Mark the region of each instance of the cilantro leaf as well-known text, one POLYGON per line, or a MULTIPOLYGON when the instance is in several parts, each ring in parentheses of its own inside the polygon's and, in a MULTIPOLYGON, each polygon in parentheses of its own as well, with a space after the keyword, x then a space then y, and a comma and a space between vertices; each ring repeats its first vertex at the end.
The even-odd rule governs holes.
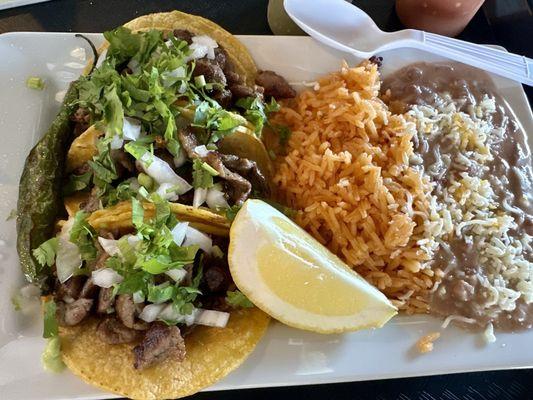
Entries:
POLYGON ((118 95, 116 86, 113 85, 105 91, 104 98, 104 119, 106 126, 106 131, 108 135, 112 136, 117 135, 121 135, 124 121, 124 112, 122 102, 118 95))
POLYGON ((141 230, 144 224, 144 209, 140 201, 135 198, 131 198, 132 206, 132 221, 133 225, 138 229, 136 230, 141 230))
POLYGON ((235 308, 241 307, 245 308, 249 308, 254 307, 254 305, 243 293, 238 290, 234 290, 236 291, 227 291, 226 296, 226 302, 231 306, 235 308))
POLYGON ((289 140, 292 133, 288 127, 284 125, 271 125, 271 127, 278 136, 279 138, 279 143, 283 146, 285 146, 288 141, 289 140))
POLYGON ((43 338, 49 338, 58 336, 58 322, 56 317, 56 313, 57 307, 55 301, 51 299, 43 303, 44 313, 44 321, 43 338))
POLYGON ((69 177, 68 181, 63 189, 63 195, 67 196, 75 192, 83 190, 89 187, 93 175, 92 171, 89 171, 81 175, 71 174, 69 177))
POLYGON ((54 264, 57 251, 58 247, 58 238, 54 237, 44 242, 37 248, 33 250, 33 255, 41 266, 46 266, 50 267, 54 264))
POLYGON ((225 213, 226 217, 229 221, 233 221, 235 219, 236 215, 241 208, 243 206, 238 205, 234 205, 226 209, 225 213))
POLYGON ((147 300, 153 303, 158 304, 163 303, 171 299, 172 299, 176 288, 167 281, 162 284, 158 285, 152 285, 148 286, 148 293, 147 300))
POLYGON ((103 188, 108 184, 112 183, 112 181, 118 178, 118 176, 115 164, 111 156, 111 150, 108 140, 102 140, 97 144, 98 154, 92 158, 94 159, 88 163, 94 174, 94 182, 98 187, 103 188))
POLYGON ((70 241, 78 246, 82 259, 86 261, 90 261, 96 258, 97 251, 93 241, 95 233, 93 229, 87 221, 89 214, 83 211, 78 211, 74 217, 74 221, 70 233, 70 241))
POLYGON ((152 274, 157 275, 165 272, 174 266, 174 265, 170 256, 165 254, 159 254, 159 255, 145 259, 140 265, 143 270, 152 274))
POLYGON ((248 97, 239 99, 236 103, 237 106, 245 110, 244 116, 249 122, 253 124, 255 128, 254 132, 257 136, 261 136, 264 125, 268 122, 268 118, 270 113, 279 111, 280 105, 272 98, 270 103, 265 103, 258 97, 248 97))
POLYGON ((140 159, 148 150, 149 152, 149 147, 147 144, 139 142, 140 141, 132 141, 127 143, 124 147, 125 151, 132 155, 136 160, 140 159))
POLYGON ((213 177, 220 175, 215 169, 205 162, 204 162, 199 159, 194 159, 193 164, 193 170, 192 174, 193 176, 193 188, 209 188, 213 186, 213 177))

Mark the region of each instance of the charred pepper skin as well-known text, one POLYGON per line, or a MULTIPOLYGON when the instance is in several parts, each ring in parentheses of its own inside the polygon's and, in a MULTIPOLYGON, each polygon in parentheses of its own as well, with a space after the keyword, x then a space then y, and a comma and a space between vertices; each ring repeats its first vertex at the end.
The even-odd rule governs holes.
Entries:
POLYGON ((31 151, 26 160, 20 181, 17 208, 17 249, 23 273, 28 281, 39 285, 46 294, 50 289, 51 269, 40 265, 33 256, 32 250, 53 236, 54 226, 55 221, 62 208, 62 184, 66 155, 72 132, 70 117, 73 110, 72 104, 78 97, 77 81, 71 84, 58 114, 48 130, 31 151))

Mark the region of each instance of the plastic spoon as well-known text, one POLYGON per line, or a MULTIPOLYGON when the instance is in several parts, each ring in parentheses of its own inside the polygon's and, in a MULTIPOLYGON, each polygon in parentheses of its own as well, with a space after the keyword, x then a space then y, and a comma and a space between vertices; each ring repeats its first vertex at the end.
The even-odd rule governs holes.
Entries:
POLYGON ((533 60, 526 57, 492 48, 417 30, 407 29, 391 33, 383 32, 365 12, 344 0, 284 0, 285 9, 294 22, 315 39, 333 48, 350 53, 362 58, 367 58, 382 51, 405 47, 416 48, 444 56, 457 61, 533 86, 533 60))

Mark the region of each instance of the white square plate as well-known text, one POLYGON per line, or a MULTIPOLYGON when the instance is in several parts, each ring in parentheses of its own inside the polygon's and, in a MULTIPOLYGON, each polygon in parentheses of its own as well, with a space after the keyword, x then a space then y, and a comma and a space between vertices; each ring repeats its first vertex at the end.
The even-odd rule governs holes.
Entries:
MULTIPOLYGON (((57 375, 46 374, 42 369, 39 358, 45 342, 41 338, 41 322, 38 317, 28 318, 13 311, 10 298, 23 282, 15 249, 16 235, 14 221, 4 221, 16 204, 19 178, 27 152, 46 130, 60 107, 57 100, 68 84, 79 75, 90 55, 84 42, 67 33, 8 33, 0 36, 0 184, 0 348, 0 398, 13 400, 48 399, 95 399, 107 396, 67 372, 57 375), (28 89, 24 83, 29 76, 40 76, 46 81, 46 89, 41 92, 28 89)), ((443 332, 432 353, 420 356, 412 347, 421 336, 439 329, 441 321, 427 316, 395 317, 384 329, 341 335, 319 335, 292 329, 277 323, 272 323, 266 335, 248 360, 236 371, 210 389, 215 390, 363 380, 485 370, 533 367, 533 331, 516 333, 498 334, 496 343, 484 345, 480 336, 450 327, 443 332)), ((338 69, 343 58, 352 63, 358 62, 350 56, 328 49, 305 37, 241 36, 241 40, 249 49, 260 68, 275 70, 292 82, 312 80, 318 76, 338 69)), ((533 133, 533 119, 529 105, 520 84, 505 79, 493 77, 501 93, 508 102, 527 132, 533 133)), ((403 50, 384 53, 384 75, 414 61, 440 61, 438 57, 414 50, 403 50)), ((99 42, 101 35, 89 34, 92 39, 99 42)))

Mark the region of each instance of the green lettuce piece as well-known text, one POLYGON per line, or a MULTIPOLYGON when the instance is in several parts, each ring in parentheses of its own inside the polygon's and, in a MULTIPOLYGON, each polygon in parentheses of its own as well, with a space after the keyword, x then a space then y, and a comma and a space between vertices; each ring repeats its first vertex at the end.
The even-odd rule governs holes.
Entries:
POLYGON ((58 336, 48 338, 45 348, 41 356, 41 361, 43 366, 45 370, 49 372, 58 373, 64 370, 65 366, 62 360, 61 355, 61 349, 60 340, 58 336))

